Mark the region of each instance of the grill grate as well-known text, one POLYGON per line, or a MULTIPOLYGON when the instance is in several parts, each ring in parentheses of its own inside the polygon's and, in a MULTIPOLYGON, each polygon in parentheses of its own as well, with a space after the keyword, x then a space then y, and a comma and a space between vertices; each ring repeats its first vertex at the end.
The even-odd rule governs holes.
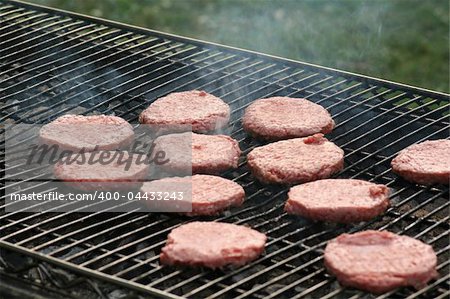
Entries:
MULTIPOLYGON (((359 178, 385 184, 394 190, 391 207, 385 214, 370 222, 354 225, 337 225, 314 223, 287 215, 283 211, 287 188, 262 185, 253 179, 242 159, 239 169, 223 174, 244 186, 247 196, 244 206, 219 217, 202 218, 248 225, 267 234, 269 238, 265 256, 241 268, 215 271, 161 267, 158 262, 158 255, 169 231, 178 225, 196 219, 166 214, 112 213, 29 213, 25 210, 0 214, 2 229, 0 245, 77 272, 102 279, 149 294, 166 297, 215 298, 376 298, 366 293, 341 287, 323 268, 322 257, 325 242, 344 232, 352 232, 364 229, 386 229, 418 238, 433 246, 438 255, 440 278, 419 291, 407 288, 376 297, 443 298, 449 295, 449 195, 447 186, 424 187, 407 183, 390 172, 390 160, 405 146, 428 139, 448 138, 449 95, 227 47, 220 46, 83 16, 12 1, 0 1, 1 87, 1 123, 46 123, 63 114, 114 114, 135 123, 140 112, 153 100, 170 92, 201 88, 224 99, 232 108, 232 121, 228 133, 239 141, 245 154, 260 144, 242 132, 240 121, 244 108, 254 99, 276 95, 305 97, 327 108, 338 124, 329 138, 345 150, 345 168, 338 176, 344 178, 359 178)), ((35 180, 41 175, 37 169, 29 171, 35 180)), ((0 204, 4 211, 6 203, 4 195, 0 204)))

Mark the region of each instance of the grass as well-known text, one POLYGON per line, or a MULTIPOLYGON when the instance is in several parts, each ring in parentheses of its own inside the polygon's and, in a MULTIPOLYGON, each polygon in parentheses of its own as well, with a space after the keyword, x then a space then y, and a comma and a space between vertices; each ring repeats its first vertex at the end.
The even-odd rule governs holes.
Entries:
POLYGON ((326 66, 400 82, 449 93, 449 0, 318 0, 312 1, 284 0, 273 1, 267 0, 189 0, 143 0, 139 1, 123 0, 79 0, 31 0, 33 2, 158 30, 253 50, 326 66))

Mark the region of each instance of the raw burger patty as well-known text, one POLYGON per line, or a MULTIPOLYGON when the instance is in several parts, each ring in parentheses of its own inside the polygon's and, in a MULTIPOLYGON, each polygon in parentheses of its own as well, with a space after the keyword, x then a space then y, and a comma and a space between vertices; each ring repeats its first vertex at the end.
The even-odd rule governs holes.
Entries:
POLYGON ((107 115, 95 115, 91 116, 73 115, 65 115, 58 118, 52 122, 43 126, 40 130, 39 134, 40 142, 50 145, 58 145, 60 149, 65 150, 80 151, 83 147, 86 151, 101 150, 114 150, 129 145, 133 141, 134 137, 133 127, 126 121, 119 117, 107 115))
POLYGON ((74 163, 67 164, 60 161, 55 164, 54 169, 54 174, 56 178, 64 181, 70 187, 86 191, 96 191, 123 190, 135 188, 141 186, 143 180, 146 179, 149 169, 148 164, 137 164, 136 161, 139 156, 135 155, 130 156, 128 152, 103 151, 91 152, 85 154, 86 161, 82 162, 82 157, 72 158, 81 163, 81 165, 74 163), (104 155, 102 159, 106 163, 87 163, 86 160, 92 158, 93 161, 98 161, 100 155, 104 155), (128 170, 123 162, 127 161, 130 159, 130 166, 128 170))
POLYGON ((237 168, 239 159, 241 152, 237 141, 226 135, 205 135, 188 132, 184 133, 171 134, 158 137, 155 141, 155 147, 154 152, 160 151, 164 152, 166 157, 170 161, 160 166, 167 171, 183 173, 190 172, 191 168, 193 174, 199 173, 214 174, 233 168, 237 168))
POLYGON ((248 165, 255 177, 261 181, 267 183, 297 184, 329 177, 343 168, 343 162, 344 152, 338 146, 324 138, 322 134, 316 134, 313 136, 280 141, 253 149, 247 156, 248 165))
POLYGON ((296 186, 291 188, 288 194, 288 200, 285 206, 285 211, 290 214, 295 214, 315 220, 343 223, 357 222, 370 220, 384 212, 389 205, 389 190, 386 186, 355 179, 325 179, 296 186))
POLYGON ((168 236, 166 244, 162 249, 160 256, 161 264, 174 265, 201 266, 211 268, 219 268, 229 265, 234 265, 239 266, 256 259, 264 250, 266 239, 265 235, 257 231, 244 226, 226 223, 212 222, 191 222, 174 229, 168 236))
POLYGON ((192 131, 197 132, 207 132, 222 128, 228 124, 230 116, 230 107, 221 99, 203 91, 194 90, 190 91, 172 93, 155 101, 145 110, 140 114, 139 121, 142 123, 157 126, 163 131, 164 127, 172 128, 178 125, 192 125, 192 131))
POLYGON ((422 287, 430 280, 438 276, 436 269, 437 257, 432 247, 408 236, 402 236, 386 231, 373 231, 369 230, 352 234, 343 234, 329 242, 326 247, 324 255, 325 265, 330 272, 337 277, 338 281, 343 285, 357 288, 374 293, 383 293, 404 286, 413 286, 418 289, 422 287))
POLYGON ((422 143, 411 145, 400 152, 392 161, 392 170, 407 180, 413 182, 429 185, 437 183, 445 184, 449 184, 450 178, 450 140, 441 139, 441 140, 426 141, 422 143))
POLYGON ((276 140, 309 136, 318 133, 330 133, 334 127, 334 122, 327 110, 321 106, 305 99, 284 97, 274 97, 270 98, 257 100, 247 107, 243 119, 243 127, 247 132, 256 137, 271 140, 276 140))
POLYGON ((175 177, 162 179, 144 183, 141 188, 141 192, 155 192, 159 191, 158 185, 162 183, 164 185, 172 184, 176 185, 185 184, 192 184, 191 192, 192 192, 191 200, 192 206, 192 213, 185 213, 190 216, 205 215, 215 215, 231 206, 239 206, 243 203, 245 195, 244 189, 238 184, 230 180, 216 176, 206 175, 195 175, 191 177, 175 177))

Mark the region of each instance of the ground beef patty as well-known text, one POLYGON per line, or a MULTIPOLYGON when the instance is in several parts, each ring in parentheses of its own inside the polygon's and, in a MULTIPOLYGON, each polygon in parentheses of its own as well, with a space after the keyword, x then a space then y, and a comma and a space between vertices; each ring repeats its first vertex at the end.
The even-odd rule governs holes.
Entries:
POLYGON ((155 126, 164 132, 164 127, 167 127, 169 131, 179 125, 191 125, 194 132, 204 132, 213 131, 222 128, 228 124, 230 116, 230 107, 221 99, 203 91, 194 90, 190 91, 172 93, 155 101, 145 110, 140 114, 139 121, 144 124, 155 126))
POLYGON ((314 136, 280 141, 253 149, 247 156, 248 165, 255 177, 261 181, 267 183, 296 184, 330 177, 334 173, 340 171, 343 167, 343 160, 344 152, 338 146, 324 138, 322 134, 315 134, 314 136))
POLYGON ((67 160, 61 160, 54 165, 54 174, 56 178, 64 181, 70 187, 85 191, 97 191, 125 190, 139 187, 146 178, 149 170, 149 165, 144 163, 137 165, 138 154, 131 155, 127 152, 123 151, 99 151, 97 152, 90 152, 85 154, 84 159, 80 156, 76 157, 74 154, 71 158, 72 163, 66 163, 67 160), (125 168, 129 162, 129 169, 125 168), (101 158, 103 162, 99 163, 101 158))
POLYGON ((39 135, 40 142, 49 145, 58 145, 60 149, 65 150, 79 151, 84 148, 85 151, 102 150, 114 150, 129 145, 133 141, 134 137, 133 127, 126 121, 120 117, 108 115, 95 115, 91 116, 73 115, 65 115, 58 118, 52 122, 43 126, 40 130, 39 135))
POLYGON ((413 286, 420 289, 430 280, 437 277, 436 265, 437 257, 432 247, 408 236, 402 236, 386 231, 368 231, 352 234, 343 234, 329 242, 326 247, 324 255, 325 265, 330 272, 335 275, 342 285, 353 287, 375 293, 383 293, 402 286, 413 286))
POLYGON ((192 202, 192 212, 186 214, 190 216, 207 215, 215 215, 231 206, 239 206, 243 203, 245 195, 244 189, 238 184, 230 180, 216 176, 208 175, 195 175, 191 177, 178 177, 166 178, 144 183, 140 191, 144 193, 151 192, 155 192, 159 191, 161 185, 165 186, 173 184, 174 186, 184 184, 192 184, 191 194, 184 196, 184 200, 192 202))
POLYGON ((429 185, 437 183, 445 184, 449 184, 450 178, 450 140, 441 139, 441 140, 426 141, 422 143, 411 145, 400 152, 392 161, 392 170, 407 180, 413 182, 429 185))
POLYGON ((161 264, 174 265, 199 266, 211 268, 219 268, 229 265, 239 266, 256 259, 264 250, 266 239, 265 235, 257 231, 247 227, 233 224, 216 222, 192 222, 181 226, 171 231, 168 237, 166 245, 162 249, 160 256, 161 264))
POLYGON ((188 132, 186 133, 180 133, 161 136, 154 141, 155 145, 154 152, 164 152, 166 157, 169 161, 160 166, 167 171, 175 173, 190 173, 192 168, 192 174, 200 173, 207 174, 216 174, 229 169, 238 167, 238 162, 241 152, 237 141, 226 135, 205 135, 188 132))
POLYGON ((327 110, 321 106, 305 99, 282 97, 274 97, 270 98, 257 100, 247 107, 243 119, 243 126, 246 131, 254 136, 269 140, 276 140, 309 136, 318 133, 330 133, 334 127, 334 122, 327 110))
POLYGON ((285 211, 290 214, 296 214, 314 220, 347 223, 365 221, 369 220, 384 212, 389 205, 389 190, 386 186, 355 179, 325 179, 296 186, 291 188, 288 194, 288 200, 285 206, 285 211))

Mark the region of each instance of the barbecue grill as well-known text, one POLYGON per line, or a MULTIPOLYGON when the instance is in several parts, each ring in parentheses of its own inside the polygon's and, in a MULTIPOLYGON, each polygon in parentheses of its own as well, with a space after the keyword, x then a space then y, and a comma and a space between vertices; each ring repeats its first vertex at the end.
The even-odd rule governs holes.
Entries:
MULTIPOLYGON (((222 270, 188 269, 161 266, 157 258, 169 231, 183 223, 197 219, 162 213, 30 213, 25 210, 6 213, 5 195, 2 196, 0 269, 3 280, 17 289, 24 284, 27 292, 44 290, 55 297, 67 296, 83 298, 99 296, 114 298, 133 292, 143 297, 238 298, 446 298, 450 295, 449 250, 449 196, 448 185, 423 186, 408 183, 391 172, 390 161, 402 149, 411 144, 430 139, 449 138, 449 95, 332 69, 149 30, 16 1, 0 1, 1 113, 2 124, 31 123, 46 123, 63 114, 114 114, 136 124, 139 113, 155 99, 171 92, 195 89, 204 90, 220 97, 230 104, 232 110, 229 134, 238 141, 245 154, 260 143, 244 134, 240 121, 244 109, 255 99, 277 95, 307 98, 327 108, 338 125, 328 138, 345 150, 345 168, 336 177, 363 179, 388 185, 393 191, 391 208, 383 215, 371 221, 353 225, 336 225, 311 222, 282 212, 288 188, 260 184, 250 175, 243 158, 238 169, 223 174, 243 185, 247 195, 244 207, 232 209, 223 215, 203 219, 248 225, 268 235, 268 244, 265 254, 255 261, 242 267, 222 270), (344 232, 354 232, 366 229, 387 230, 414 237, 432 245, 438 256, 439 277, 420 290, 404 288, 379 296, 340 286, 325 270, 323 264, 323 250, 327 241, 344 232)), ((2 164, 7 171, 3 154, 2 164)))

